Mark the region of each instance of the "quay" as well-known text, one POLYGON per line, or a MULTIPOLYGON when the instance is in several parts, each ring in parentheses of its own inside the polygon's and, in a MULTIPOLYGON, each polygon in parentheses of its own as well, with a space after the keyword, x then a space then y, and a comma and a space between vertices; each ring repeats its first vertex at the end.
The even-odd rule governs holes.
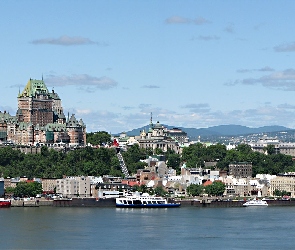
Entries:
POLYGON ((21 199, 19 200, 11 200, 11 207, 31 207, 48 206, 52 206, 53 202, 53 200, 39 199, 41 200, 35 199, 21 199))
MULTIPOLYGON (((225 208, 226 207, 242 207, 245 202, 244 200, 212 200, 208 199, 200 200, 192 200, 186 199, 188 200, 182 200, 176 201, 181 203, 181 207, 197 207, 216 208, 221 207, 225 208)), ((269 206, 295 206, 295 200, 266 200, 269 206)))
MULTIPOLYGON (((24 199, 20 200, 11 200, 11 207, 37 207, 41 206, 64 207, 116 207, 114 198, 103 199, 87 198, 75 198, 71 199, 62 199, 56 200, 38 199, 28 200, 24 199)), ((183 207, 213 208, 218 208, 218 207, 222 208, 231 207, 242 207, 245 202, 244 200, 227 200, 205 199, 201 200, 195 199, 184 199, 180 200, 168 199, 169 202, 178 202, 181 204, 180 208, 183 207)), ((266 200, 269 206, 295 206, 295 200, 266 200)))

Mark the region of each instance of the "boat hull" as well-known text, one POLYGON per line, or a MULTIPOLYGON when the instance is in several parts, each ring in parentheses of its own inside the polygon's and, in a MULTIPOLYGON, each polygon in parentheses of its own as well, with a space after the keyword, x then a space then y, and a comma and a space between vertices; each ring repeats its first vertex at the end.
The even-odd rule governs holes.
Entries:
POLYGON ((1 201, 0 204, 0 208, 6 208, 11 207, 11 202, 9 201, 1 201))
POLYGON ((166 204, 116 204, 116 207, 125 208, 171 208, 180 207, 181 204, 179 203, 170 203, 166 204))
POLYGON ((265 204, 267 205, 245 205, 244 203, 243 207, 266 207, 269 205, 265 204))
POLYGON ((243 204, 244 207, 255 207, 253 206, 258 207, 264 207, 268 206, 267 202, 266 201, 256 200, 251 200, 253 201, 249 201, 243 204))

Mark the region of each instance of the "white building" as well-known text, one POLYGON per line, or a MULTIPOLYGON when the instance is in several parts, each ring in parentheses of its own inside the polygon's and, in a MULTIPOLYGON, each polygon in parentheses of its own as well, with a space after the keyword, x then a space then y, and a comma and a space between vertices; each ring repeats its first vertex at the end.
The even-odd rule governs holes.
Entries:
POLYGON ((89 197, 91 196, 91 192, 90 179, 89 177, 79 176, 81 177, 67 177, 62 179, 58 179, 57 181, 56 192, 57 194, 61 194, 64 197, 69 197, 67 198, 76 197, 89 197))

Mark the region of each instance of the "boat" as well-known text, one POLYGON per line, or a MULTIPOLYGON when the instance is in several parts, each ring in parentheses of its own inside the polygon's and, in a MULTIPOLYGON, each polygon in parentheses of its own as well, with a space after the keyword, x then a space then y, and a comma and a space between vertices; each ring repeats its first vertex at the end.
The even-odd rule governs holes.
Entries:
POLYGON ((248 201, 242 205, 245 207, 254 206, 268 206, 268 204, 265 200, 253 199, 253 200, 248 201))
POLYGON ((116 198, 116 207, 118 207, 125 208, 123 207, 130 208, 167 208, 178 207, 182 204, 178 203, 172 203, 168 202, 166 198, 161 197, 157 196, 150 196, 149 194, 145 193, 144 192, 141 196, 139 193, 134 193, 136 194, 127 195, 123 197, 116 198))
POLYGON ((0 198, 0 208, 9 207, 11 207, 11 200, 8 199, 0 198))

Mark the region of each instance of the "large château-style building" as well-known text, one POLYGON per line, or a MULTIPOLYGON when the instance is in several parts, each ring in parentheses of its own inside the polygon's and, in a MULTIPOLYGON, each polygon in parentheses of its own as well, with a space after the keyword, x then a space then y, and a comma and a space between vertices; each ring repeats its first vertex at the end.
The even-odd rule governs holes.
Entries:
POLYGON ((53 91, 49 92, 43 80, 38 80, 30 79, 22 92, 19 92, 17 99, 18 101, 18 109, 15 117, 5 111, 0 113, 0 141, 6 141, 18 145, 27 145, 31 146, 42 145, 53 146, 57 144, 62 144, 70 147, 86 145, 86 126, 82 120, 76 120, 74 114, 70 117, 65 117, 60 97, 53 91))

